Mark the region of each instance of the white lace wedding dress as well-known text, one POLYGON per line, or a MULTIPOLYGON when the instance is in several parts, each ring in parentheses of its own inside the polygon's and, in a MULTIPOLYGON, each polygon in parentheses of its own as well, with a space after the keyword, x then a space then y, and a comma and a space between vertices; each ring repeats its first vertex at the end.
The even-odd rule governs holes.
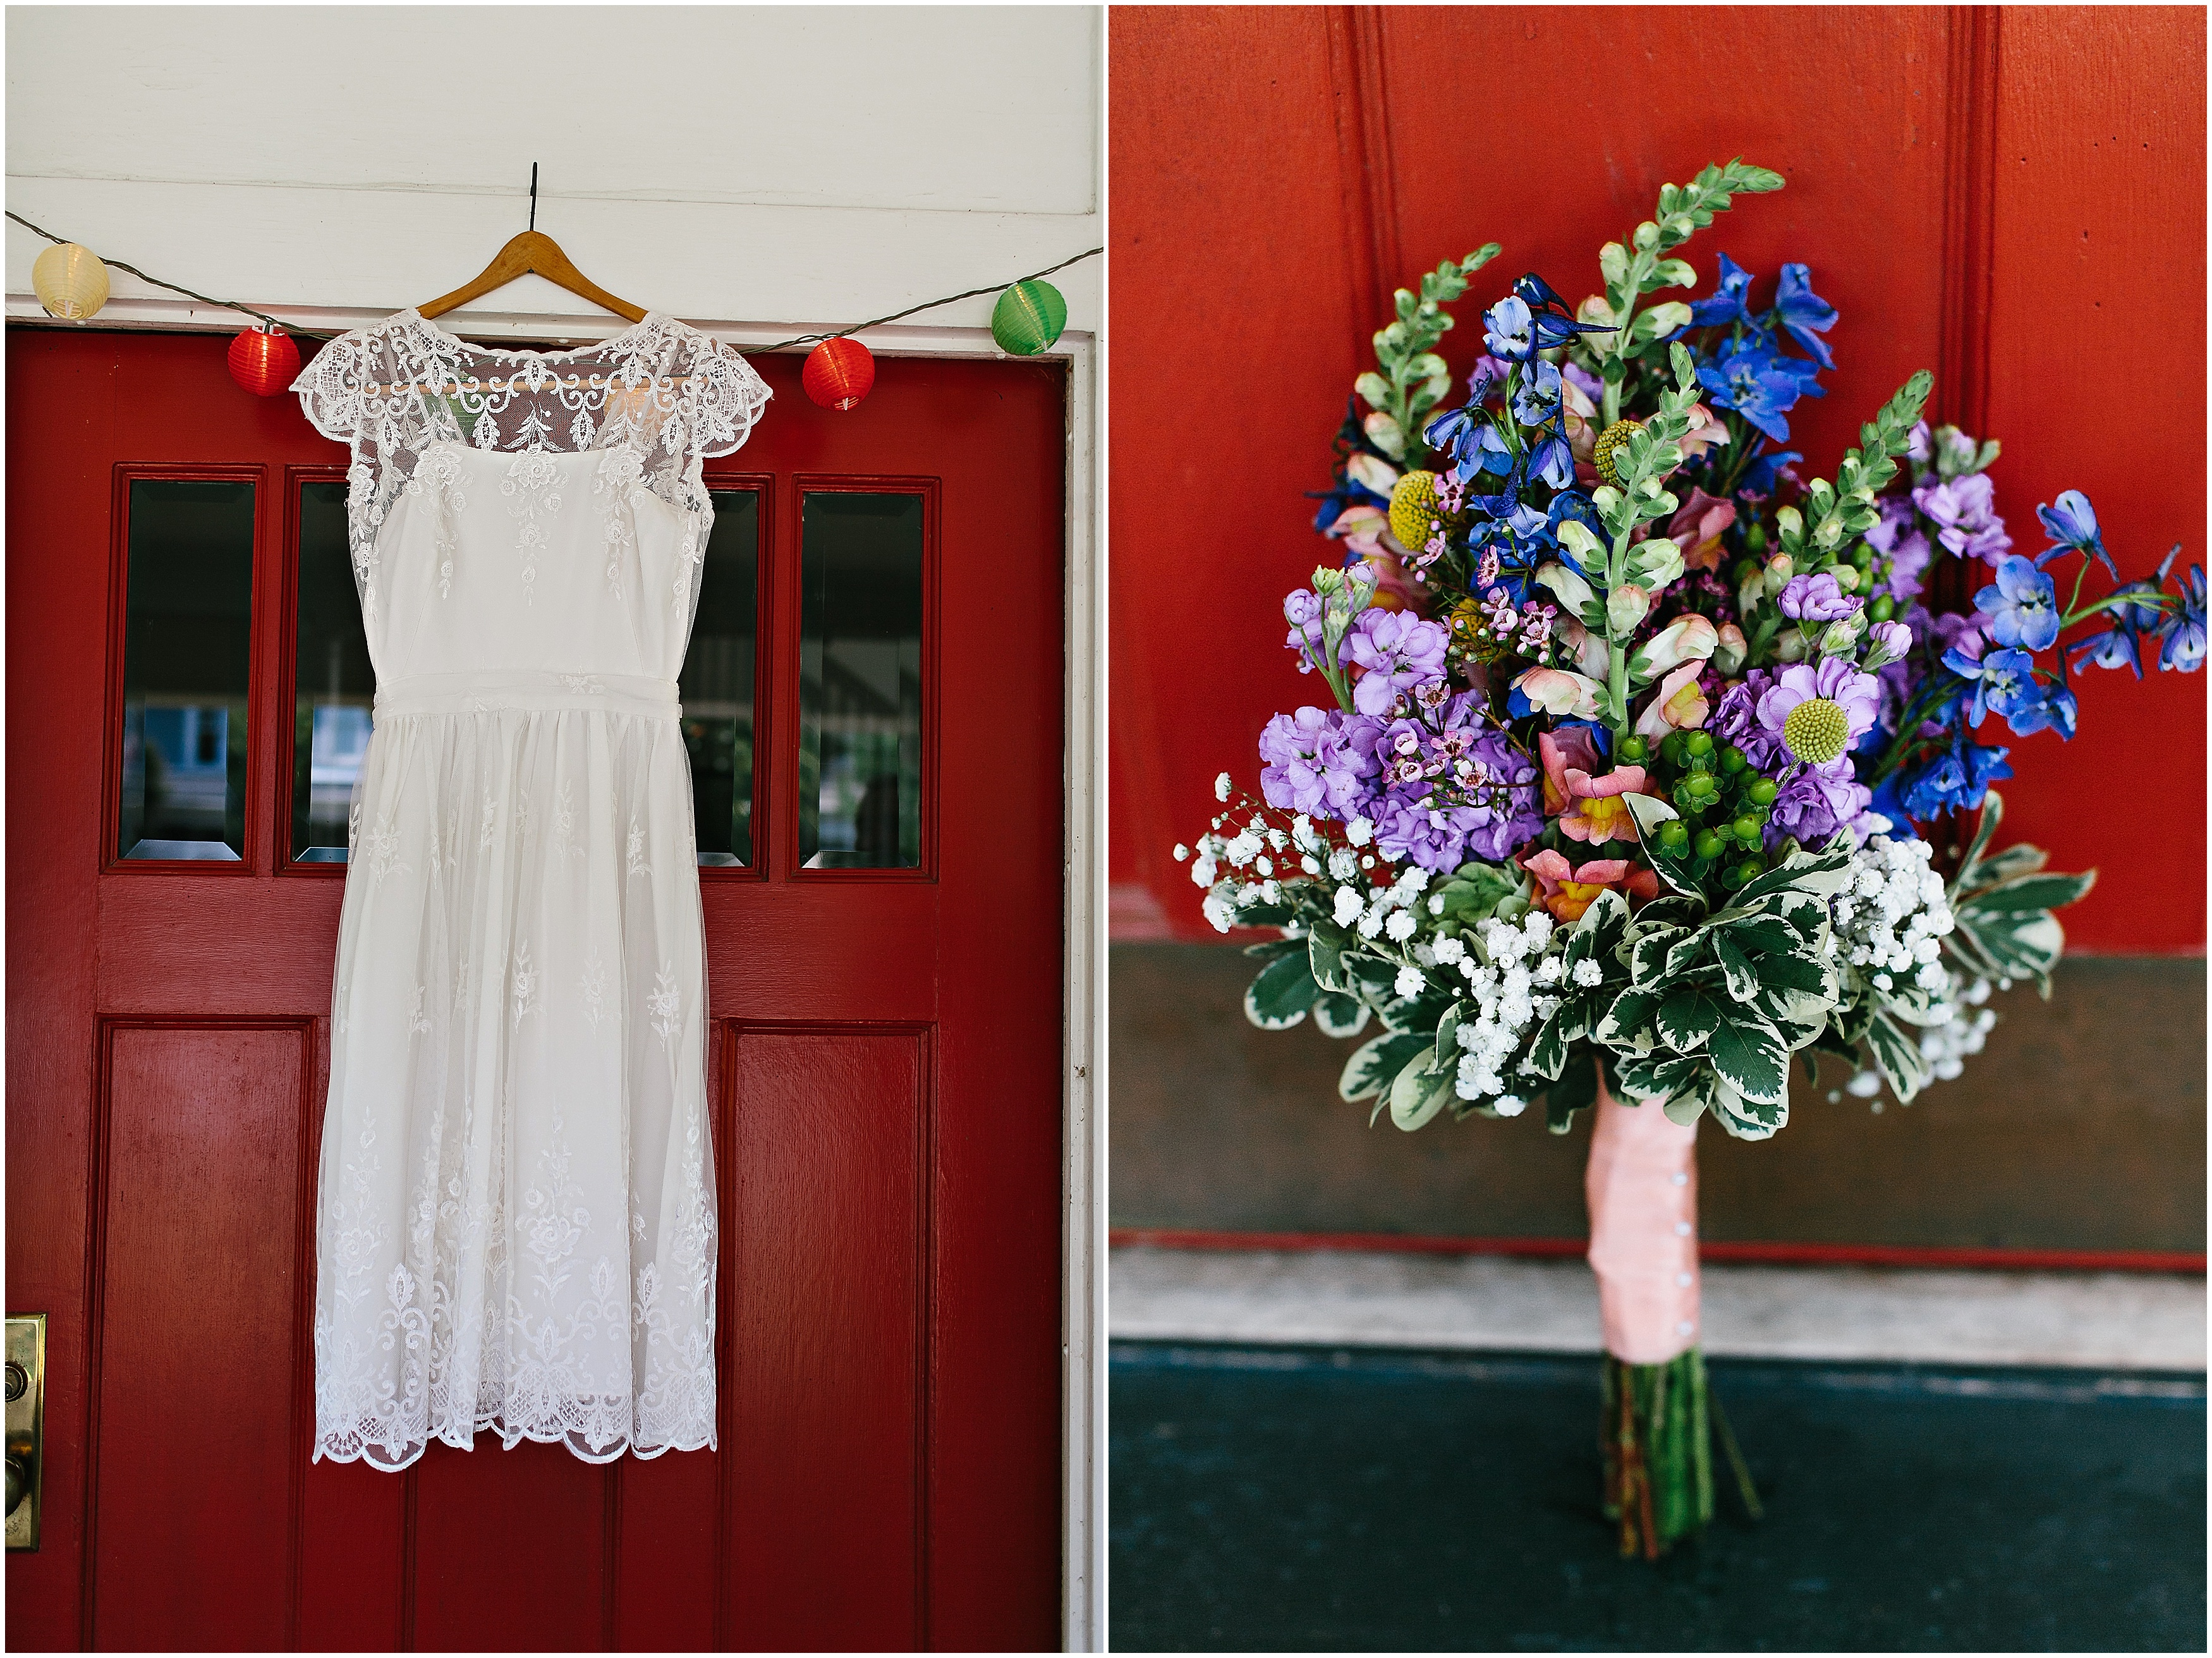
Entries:
POLYGON ((435 1438, 467 1448, 477 1433, 558 1442, 592 1461, 714 1444, 715 1211, 703 1071, 704 960, 690 784, 676 689, 713 513, 700 462, 741 445, 769 392, 743 359, 697 331, 657 314, 604 343, 560 354, 509 353, 465 343, 410 311, 331 342, 295 385, 315 427, 349 446, 349 537, 377 686, 374 732, 355 801, 338 949, 318 1220, 315 1455, 404 1468, 435 1438))

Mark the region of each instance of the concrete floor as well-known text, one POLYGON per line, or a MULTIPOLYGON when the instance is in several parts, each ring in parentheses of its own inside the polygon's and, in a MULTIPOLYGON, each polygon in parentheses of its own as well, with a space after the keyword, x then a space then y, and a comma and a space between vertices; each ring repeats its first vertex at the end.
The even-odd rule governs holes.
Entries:
POLYGON ((1753 1524, 1723 1483, 1718 1518, 1701 1540, 1654 1564, 1620 1560, 1598 1510, 1597 1367, 1586 1358, 1116 1342, 1111 1359, 1109 1637, 1115 1650, 2205 1650, 2205 1396, 2203 1376, 1716 1359, 1711 1379, 1759 1481, 1767 1515, 1753 1524))
MULTIPOLYGON (((1708 1355, 1928 1363, 2006 1364, 2203 1371, 2207 1359, 2206 1282, 2201 1276, 1717 1265, 1703 1268, 1704 1345, 1708 1355)), ((1599 1327, 1595 1280, 1582 1260, 1338 1251, 1217 1251, 1130 1248, 1113 1251, 1109 1275, 1109 1329, 1114 1337, 1158 1340, 1595 1353, 1599 1327)))

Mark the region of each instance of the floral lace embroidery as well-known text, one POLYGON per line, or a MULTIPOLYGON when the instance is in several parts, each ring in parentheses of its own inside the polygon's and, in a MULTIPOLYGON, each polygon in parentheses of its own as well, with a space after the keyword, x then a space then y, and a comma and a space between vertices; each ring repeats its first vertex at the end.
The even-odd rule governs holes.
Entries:
POLYGON ((627 872, 629 876, 650 875, 650 866, 646 856, 646 834, 637 818, 633 815, 629 830, 627 844, 627 872))
POLYGON ((657 975, 655 990, 647 998, 648 1011, 652 1015, 651 1027, 659 1038, 664 1051, 667 1051, 678 1029, 681 1006, 681 995, 674 977, 672 963, 665 966, 657 975))
POLYGON ((603 1014, 603 999, 607 981, 607 972, 595 947, 588 957, 581 974, 580 983, 584 1017, 587 1023, 596 1030, 603 1014))
POLYGON ((545 528, 539 519, 556 513, 562 501, 555 487, 559 482, 559 465, 552 454, 541 449, 515 454, 500 489, 510 500, 510 514, 520 521, 517 548, 521 558, 521 577, 526 604, 533 603, 538 550, 545 544, 545 528))
POLYGON ((373 892, 387 874, 411 872, 410 866, 400 860, 401 836, 388 814, 380 818, 378 828, 361 837, 360 867, 373 892))
POLYGON ((540 975, 532 963, 528 943, 524 941, 517 945, 512 972, 514 1024, 519 1029, 522 1019, 539 1011, 537 997, 540 975))

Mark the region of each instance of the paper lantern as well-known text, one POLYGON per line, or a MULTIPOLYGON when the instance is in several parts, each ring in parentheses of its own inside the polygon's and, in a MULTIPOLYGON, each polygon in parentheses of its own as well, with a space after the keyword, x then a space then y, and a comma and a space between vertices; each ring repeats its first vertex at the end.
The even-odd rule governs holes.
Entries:
POLYGON ((51 246, 36 258, 33 270, 33 285, 37 296, 50 316, 74 320, 87 319, 97 313, 110 298, 110 276, 103 262, 89 249, 72 242, 51 246))
POLYGON ((280 328, 259 327, 235 337, 229 349, 228 359, 230 374, 241 387, 258 396, 275 396, 287 392, 301 370, 301 356, 296 344, 280 328))
POLYGON ((818 405, 841 411, 851 410, 870 392, 875 376, 873 360, 868 349, 853 338, 841 336, 823 341, 809 354, 803 368, 802 383, 807 396, 818 405))
POLYGON ((994 308, 991 325, 994 338, 1003 351, 1025 356, 1044 351, 1058 340, 1066 324, 1066 307, 1063 295, 1048 282, 1033 279, 1016 283, 1002 292, 994 308))

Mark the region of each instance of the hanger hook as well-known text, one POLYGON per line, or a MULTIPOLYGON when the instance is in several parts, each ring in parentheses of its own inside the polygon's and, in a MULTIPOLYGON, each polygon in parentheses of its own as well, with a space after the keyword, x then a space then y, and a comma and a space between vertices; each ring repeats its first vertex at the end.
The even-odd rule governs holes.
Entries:
POLYGON ((530 191, 529 229, 534 233, 535 213, 538 194, 538 164, 533 161, 530 191))

